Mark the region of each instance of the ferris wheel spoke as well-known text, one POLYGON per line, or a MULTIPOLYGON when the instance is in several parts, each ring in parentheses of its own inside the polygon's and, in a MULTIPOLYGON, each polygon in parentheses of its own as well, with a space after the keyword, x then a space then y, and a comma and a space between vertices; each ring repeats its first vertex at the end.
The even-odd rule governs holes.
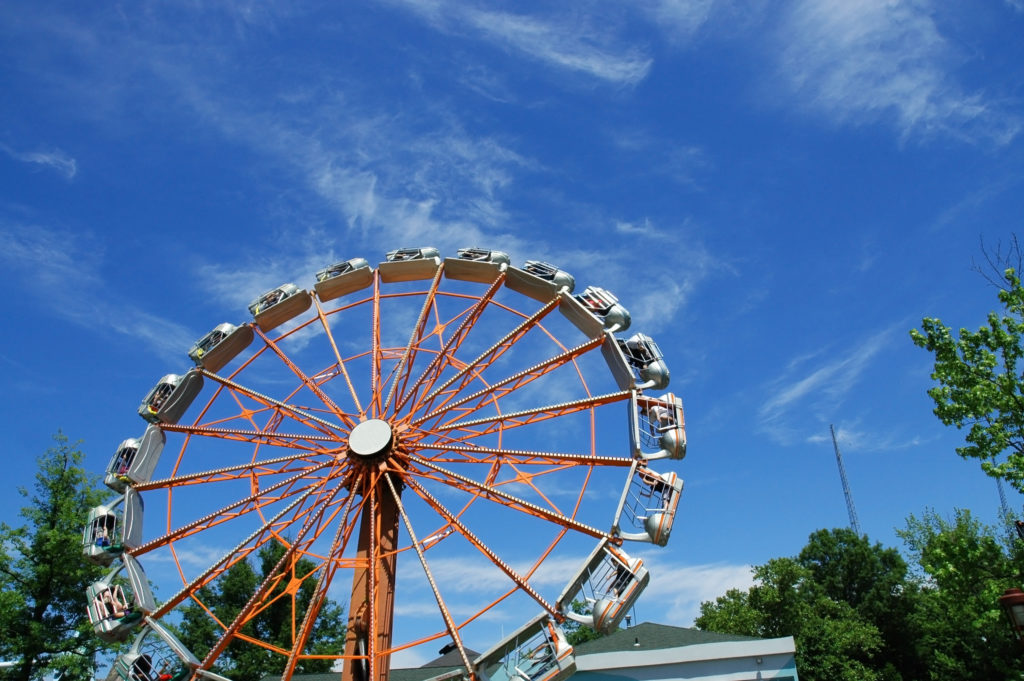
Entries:
POLYGON ((344 413, 333 400, 323 392, 319 385, 304 373, 280 348, 277 343, 270 339, 258 326, 254 327, 257 334, 272 351, 301 381, 305 385, 326 405, 335 416, 343 421, 349 428, 354 427, 355 421, 350 414, 344 413))
POLYGON ((276 475, 300 472, 308 472, 312 469, 309 462, 303 461, 309 457, 325 455, 330 453, 325 451, 308 451, 302 454, 296 454, 257 461, 249 463, 186 474, 179 475, 134 485, 134 489, 138 492, 173 487, 190 484, 236 480, 249 477, 253 474, 266 475, 276 475), (301 462, 305 463, 305 467, 298 469, 290 469, 287 465, 301 462), (272 468, 278 464, 286 464, 279 468, 272 468), (244 473, 244 475, 230 475, 233 473, 244 473))
MULTIPOLYGON (((305 540, 306 536, 316 524, 318 520, 325 512, 329 502, 341 489, 340 484, 327 494, 328 503, 319 504, 317 512, 310 515, 300 528, 293 541, 234 619, 200 664, 200 669, 208 669, 214 661, 229 644, 243 624, 250 620, 250 616, 261 602, 268 591, 279 581, 283 573, 282 568, 287 562, 291 563, 294 571, 295 561, 291 560, 305 540)), ((303 497, 307 498, 315 490, 311 490, 303 497)))
MULTIPOLYGON (((338 557, 342 554, 351 535, 352 525, 348 521, 356 495, 350 492, 342 516, 325 561, 291 650, 282 677, 291 678, 299 658, 306 645, 316 619, 327 597, 328 589, 340 564, 338 557)), ((362 473, 357 473, 351 484, 351 489, 357 489, 362 481, 362 473)))
POLYGON ((603 337, 590 340, 478 391, 454 402, 445 405, 431 413, 416 420, 413 424, 418 425, 430 420, 456 413, 454 420, 461 418, 478 410, 489 401, 496 401, 537 379, 572 361, 589 351, 602 345, 604 341, 603 337), (462 407, 472 402, 473 406, 462 407))
POLYGON ((466 671, 471 672, 472 668, 458 629, 455 625, 448 610, 424 555, 423 550, 418 541, 411 522, 406 512, 399 496, 389 475, 383 475, 384 479, 396 505, 418 557, 439 608, 447 630, 458 649, 466 671))
POLYGON ((465 461, 471 463, 491 463, 496 456, 500 461, 523 465, 537 464, 544 465, 555 463, 569 463, 581 465, 594 465, 628 467, 635 461, 632 457, 602 456, 598 455, 508 449, 478 446, 461 442, 454 442, 448 445, 438 444, 417 443, 417 449, 461 454, 464 458, 447 460, 438 458, 431 458, 435 462, 449 461, 454 462, 465 461))
POLYGON ((425 299, 404 352, 401 356, 390 383, 388 394, 383 403, 382 413, 387 409, 396 393, 399 383, 407 384, 418 344, 422 341, 424 331, 429 316, 429 312, 435 305, 437 290, 444 270, 443 263, 435 273, 430 286, 425 295, 425 299))
POLYGON ((306 494, 294 500, 244 539, 233 549, 224 555, 182 588, 179 592, 163 603, 153 616, 158 618, 169 612, 176 606, 188 598, 201 587, 217 577, 225 571, 232 565, 244 559, 264 543, 272 528, 281 521, 284 516, 293 510, 306 499, 313 490, 309 490, 306 494))
MULTIPOLYGON (((138 547, 128 552, 132 555, 138 556, 195 533, 249 513, 282 500, 307 488, 292 489, 296 483, 314 473, 334 464, 334 460, 328 460, 301 472, 244 498, 238 500, 138 547), (278 496, 269 496, 279 490, 285 490, 278 496)), ((309 483, 314 489, 316 484, 321 483, 323 478, 309 483)))
POLYGON ((485 544, 454 514, 432 495, 411 476, 406 476, 405 481, 414 492, 449 523, 466 539, 498 567, 516 584, 550 614, 555 615, 555 609, 535 591, 528 581, 497 555, 498 554, 485 544))
POLYGON ((436 427, 437 431, 461 431, 466 433, 466 438, 474 438, 489 434, 499 430, 505 431, 511 428, 519 427, 593 408, 627 400, 632 392, 621 391, 562 403, 464 421, 459 421, 436 427), (481 429, 474 429, 478 426, 486 426, 481 429))
POLYGON ((437 399, 442 395, 448 395, 441 405, 450 400, 465 388, 474 377, 487 368, 534 327, 559 304, 561 298, 555 297, 529 317, 523 320, 518 326, 472 361, 462 367, 455 375, 433 390, 417 405, 413 408, 413 412, 431 410, 437 399), (449 390, 455 383, 459 383, 456 387, 449 390))
POLYGON ((351 378, 347 370, 345 362, 342 358, 331 329, 318 299, 314 296, 313 298, 319 320, 325 332, 337 363, 338 370, 343 377, 345 381, 356 408, 357 413, 362 414, 364 410, 351 378))
POLYGON ((207 425, 201 425, 161 424, 161 429, 167 432, 176 432, 245 442, 253 444, 264 444, 287 448, 303 449, 315 453, 328 453, 332 450, 321 448, 309 449, 322 442, 337 443, 337 436, 284 433, 273 431, 253 429, 218 428, 207 425))
POLYGON ((431 361, 416 380, 411 388, 404 392, 395 410, 397 414, 410 399, 415 400, 422 385, 425 390, 431 389, 445 367, 449 359, 458 348, 484 312, 505 280, 505 271, 501 271, 493 282, 468 312, 454 333, 444 343, 439 353, 435 355, 431 361))
POLYGON ((321 432, 326 435, 336 437, 338 433, 346 432, 345 428, 335 423, 330 422, 293 405, 273 398, 241 385, 234 381, 202 368, 196 370, 210 378, 228 387, 232 390, 245 395, 268 407, 272 406, 280 409, 282 413, 301 423, 321 432))
POLYGON ((536 485, 535 479, 563 471, 572 467, 570 464, 564 463, 554 467, 541 470, 536 470, 525 474, 517 465, 510 463, 505 470, 510 470, 514 473, 514 477, 503 480, 501 484, 506 485, 522 484, 528 487, 551 508, 557 510, 557 506, 547 495, 547 494, 536 485))
POLYGON ((610 534, 580 522, 559 512, 548 509, 505 492, 490 484, 482 483, 439 466, 432 462, 412 455, 410 461, 440 474, 439 477, 429 476, 436 480, 479 497, 494 501, 503 505, 523 511, 566 528, 575 530, 597 538, 613 539, 610 534))
POLYGON ((380 400, 381 362, 382 364, 380 330, 380 277, 379 272, 374 272, 373 287, 371 322, 371 362, 370 393, 372 397, 371 412, 375 417, 383 412, 380 400))

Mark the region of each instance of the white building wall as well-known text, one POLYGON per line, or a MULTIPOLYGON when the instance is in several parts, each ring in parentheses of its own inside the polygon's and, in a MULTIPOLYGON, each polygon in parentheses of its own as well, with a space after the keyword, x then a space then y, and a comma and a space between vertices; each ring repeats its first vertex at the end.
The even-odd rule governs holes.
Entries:
POLYGON ((577 671, 572 681, 741 681, 798 680, 794 655, 795 647, 792 637, 775 639, 699 644, 666 649, 628 651, 577 656, 577 671))

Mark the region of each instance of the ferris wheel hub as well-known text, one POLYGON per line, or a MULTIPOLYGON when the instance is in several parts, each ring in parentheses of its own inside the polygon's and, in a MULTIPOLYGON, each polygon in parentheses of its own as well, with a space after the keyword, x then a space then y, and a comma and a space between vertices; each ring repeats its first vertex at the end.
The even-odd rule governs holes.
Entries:
POLYGON ((357 458, 370 459, 381 457, 389 453, 394 440, 392 428, 388 422, 378 419, 370 419, 357 424, 352 430, 348 439, 349 454, 357 458))

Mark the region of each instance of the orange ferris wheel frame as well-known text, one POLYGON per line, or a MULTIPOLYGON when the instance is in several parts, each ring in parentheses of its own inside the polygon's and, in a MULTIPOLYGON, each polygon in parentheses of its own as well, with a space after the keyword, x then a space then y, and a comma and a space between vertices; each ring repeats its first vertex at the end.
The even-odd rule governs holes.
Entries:
POLYGON ((335 659, 343 665, 343 680, 386 680, 392 654, 443 637, 450 638, 469 679, 479 677, 462 638, 464 629, 517 593, 525 594, 557 623, 566 619, 560 604, 543 597, 531 581, 567 533, 621 545, 619 534, 577 518, 594 470, 636 468, 637 451, 606 455, 598 452, 597 414, 615 403, 635 404, 644 376, 623 360, 611 367, 616 389, 593 395, 580 360, 599 355, 621 357, 622 347, 594 311, 581 306, 564 284, 524 279, 527 273, 502 265, 465 279, 484 285, 484 291, 443 290, 449 262, 436 259, 429 276, 396 276, 383 265, 370 273, 365 296, 329 309, 326 296, 306 293, 312 314, 272 332, 283 322, 249 324, 261 345, 227 373, 200 363, 190 374, 213 386, 213 392, 192 422, 157 422, 161 431, 182 439, 168 476, 132 482, 134 492, 165 492, 166 521, 163 534, 124 551, 134 559, 158 552, 169 553, 183 586, 145 616, 152 626, 187 601, 198 605, 221 630, 216 642, 194 668, 200 677, 235 640, 273 651, 286 659, 282 678, 289 679, 305 660, 335 659), (455 534, 508 580, 509 587, 460 620, 446 603, 425 553, 455 534), (470 527, 470 508, 480 502, 556 527, 554 537, 524 569, 500 557, 500 550, 470 527), (406 552, 418 560, 445 628, 413 640, 393 641, 398 557, 406 552), (204 602, 202 591, 272 541, 285 549, 244 606, 228 622, 204 602), (340 654, 306 651, 338 570, 351 573, 346 639, 340 654), (564 452, 506 446, 511 433, 581 416, 586 424, 587 451, 564 452), (242 517, 256 528, 201 570, 192 569, 184 547, 222 526, 231 527, 242 517), (222 485, 248 492, 182 523, 176 497, 222 485), (292 612, 288 649, 250 633, 250 623, 281 602, 292 612), (404 346, 383 339, 383 317, 391 304, 421 303, 404 346), (250 446, 251 454, 222 466, 198 468, 195 453, 213 442, 250 446), (286 369, 294 386, 275 397, 265 393, 251 372, 269 360, 286 369), (358 312, 370 317, 369 348, 350 348, 336 335, 346 316, 358 312), (560 387, 572 375, 579 394, 558 402, 522 405, 522 395, 535 399, 536 386, 551 386, 554 375, 560 387), (568 346, 544 323, 557 308, 589 337, 568 346), (329 361, 311 369, 293 356, 289 346, 302 346, 311 335, 319 337, 329 361), (414 501, 440 520, 442 530, 421 538, 403 499, 414 501), (506 368, 517 347, 540 340, 551 349, 515 372, 506 368), (571 471, 580 481, 579 491, 566 507, 549 481, 571 471), (538 305, 524 312, 498 295, 508 286, 538 305), (481 351, 479 337, 497 325, 492 316, 515 322, 481 351), (462 495, 454 507, 433 492, 462 495), (600 322, 578 322, 579 308, 600 322), (368 364, 369 391, 358 389, 368 364), (304 608, 297 603, 303 588, 311 594, 304 608))

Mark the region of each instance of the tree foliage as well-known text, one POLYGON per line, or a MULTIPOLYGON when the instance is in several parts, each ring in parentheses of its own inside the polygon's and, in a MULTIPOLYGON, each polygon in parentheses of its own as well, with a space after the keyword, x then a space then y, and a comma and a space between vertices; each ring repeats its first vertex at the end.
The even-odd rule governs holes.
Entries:
POLYGON ((102 493, 81 465, 83 456, 77 444, 70 444, 67 437, 59 433, 54 438, 57 443, 39 458, 35 483, 31 490, 20 488, 18 493, 29 501, 19 512, 24 524, 18 527, 0 524, 0 659, 16 662, 4 672, 3 679, 27 681, 61 670, 65 679, 90 679, 92 674, 92 660, 101 643, 93 634, 87 617, 86 588, 103 575, 103 569, 83 561, 81 543, 82 531, 88 509, 103 502, 102 493))
POLYGON ((811 581, 822 594, 834 602, 848 604, 862 620, 872 625, 879 633, 886 652, 878 668, 885 678, 912 678, 920 673, 919 664, 913 653, 917 640, 917 631, 913 617, 920 591, 909 579, 908 566, 898 550, 870 543, 866 536, 859 535, 846 527, 832 530, 819 530, 811 534, 808 543, 799 554, 798 561, 811 572, 811 581))
MULTIPOLYGON (((280 543, 269 542, 257 552, 255 563, 245 560, 239 561, 226 571, 222 577, 199 591, 196 599, 183 608, 180 640, 201 659, 209 652, 223 630, 217 623, 228 626, 275 567, 286 550, 280 543), (216 616, 216 622, 200 603, 216 616)), ((314 564, 306 559, 300 559, 272 589, 267 599, 271 603, 241 628, 241 634, 290 651, 292 644, 293 611, 291 599, 295 599, 296 629, 312 598, 316 578, 303 579, 299 584, 292 580, 313 572, 314 564)), ((286 656, 235 638, 217 660, 217 671, 235 681, 257 681, 266 675, 282 672, 287 661, 286 656)), ((346 629, 342 608, 328 599, 321 608, 305 651, 309 654, 338 654, 343 649, 346 629)), ((301 673, 324 673, 330 671, 331 660, 301 660, 301 673)))
POLYGON ((703 602, 696 626, 701 629, 759 637, 794 636, 797 649, 797 666, 803 679, 879 680, 893 677, 893 662, 879 655, 884 642, 880 628, 869 615, 858 612, 858 604, 868 613, 884 608, 873 601, 880 592, 869 587, 872 577, 879 583, 898 577, 899 567, 879 545, 872 546, 848 529, 815 532, 799 557, 774 559, 754 569, 755 585, 746 592, 731 590, 714 602, 703 602), (844 593, 857 593, 857 605, 844 599, 844 593), (848 591, 845 582, 848 578, 862 586, 848 591))
POLYGON ((920 517, 908 517, 906 528, 899 532, 915 560, 925 596, 916 615, 921 641, 922 664, 928 671, 928 679, 976 679, 1011 678, 1020 672, 1019 651, 998 604, 998 598, 1007 587, 1020 587, 1022 563, 1020 541, 1006 546, 992 527, 982 525, 966 510, 957 510, 951 522, 930 511, 920 517))
MULTIPOLYGON (((588 641, 601 638, 601 634, 591 627, 571 619, 567 618, 561 626, 567 641, 570 645, 575 646, 588 641)), ((591 606, 582 600, 575 600, 571 603, 570 607, 574 612, 589 615, 592 610, 591 606)))
POLYGON ((1018 678, 1024 667, 1009 628, 996 601, 1005 588, 1022 583, 1021 541, 1005 546, 993 529, 977 523, 966 511, 958 511, 954 520, 947 521, 932 513, 910 518, 901 534, 913 563, 910 567, 899 553, 846 529, 818 530, 797 557, 774 559, 754 569, 755 585, 747 591, 731 590, 713 602, 704 602, 696 625, 701 629, 760 637, 794 636, 798 670, 803 680, 861 679, 885 681, 936 681, 955 678, 970 681, 1018 678))
POLYGON ((928 391, 936 406, 934 412, 944 424, 968 429, 966 444, 956 450, 963 457, 980 459, 982 468, 989 474, 1006 480, 1019 491, 1024 492, 1024 341, 1024 289, 1015 268, 1004 269, 998 296, 1003 311, 988 313, 986 324, 974 332, 962 327, 957 335, 938 318, 924 318, 920 329, 911 330, 910 335, 914 343, 935 355, 932 377, 938 384, 928 391))

